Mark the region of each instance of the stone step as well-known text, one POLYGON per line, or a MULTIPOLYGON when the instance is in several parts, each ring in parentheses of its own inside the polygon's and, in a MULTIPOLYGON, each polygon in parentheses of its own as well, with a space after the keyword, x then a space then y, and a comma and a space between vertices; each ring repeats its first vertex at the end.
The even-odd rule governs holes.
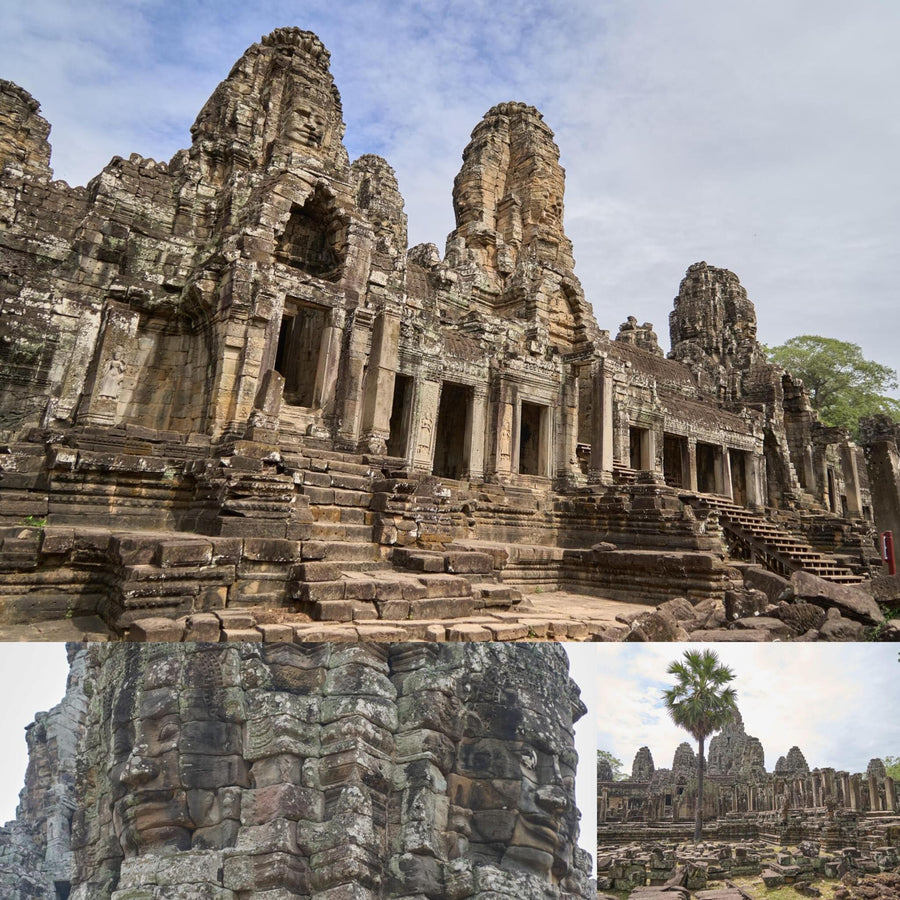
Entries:
MULTIPOLYGON (((303 543, 301 550, 301 559, 313 561, 318 560, 326 560, 330 562, 362 562, 383 561, 380 545, 370 541, 320 540, 310 540, 303 543)), ((371 533, 371 526, 366 527, 371 533)))
POLYGON ((310 538, 314 540, 333 541, 359 541, 372 542, 373 525, 357 524, 347 524, 340 522, 324 522, 318 521, 311 526, 310 538))

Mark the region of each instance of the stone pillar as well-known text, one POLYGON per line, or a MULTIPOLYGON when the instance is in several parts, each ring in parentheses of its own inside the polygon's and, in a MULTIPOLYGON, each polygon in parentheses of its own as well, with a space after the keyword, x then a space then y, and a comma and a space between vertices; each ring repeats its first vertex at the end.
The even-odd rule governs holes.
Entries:
POLYGON ((329 321, 323 330, 320 340, 318 360, 313 396, 313 408, 322 409, 326 415, 333 412, 335 401, 335 387, 337 380, 340 362, 342 325, 344 320, 344 311, 339 309, 332 309, 329 315, 329 321))
POLYGON ((362 412, 360 449, 379 454, 386 453, 386 441, 389 436, 395 378, 398 359, 400 316, 395 312, 386 310, 380 314, 374 325, 369 362, 366 374, 362 412))
POLYGON ((747 505, 752 508, 764 505, 765 490, 761 474, 761 467, 762 457, 750 451, 745 456, 745 479, 747 486, 747 505))
POLYGON ((850 518, 860 518, 862 514, 862 504, 859 486, 859 475, 857 461, 856 446, 851 443, 843 443, 840 450, 847 507, 844 511, 844 515, 850 518))
POLYGON ((853 811, 862 811, 861 788, 861 780, 859 774, 852 774, 849 778, 849 787, 850 809, 853 811))
POLYGON ((467 418, 467 431, 466 440, 468 448, 469 467, 468 476, 469 480, 482 480, 484 473, 485 451, 485 431, 487 396, 484 389, 475 389, 472 394, 470 414, 467 418))
POLYGON ((645 435, 642 442, 641 469, 644 471, 658 471, 656 463, 656 449, 657 445, 656 438, 656 432, 654 428, 650 427, 645 431, 645 435))
POLYGON ((592 412, 591 435, 591 455, 590 462, 591 480, 596 481, 611 482, 613 469, 613 444, 614 432, 613 409, 613 377, 604 360, 594 367, 592 373, 592 412))
POLYGON ((730 453, 727 447, 722 446, 720 452, 719 466, 717 467, 719 478, 719 492, 733 501, 733 491, 730 453))
MULTIPOLYGON (((343 391, 343 399, 338 436, 340 445, 348 450, 355 450, 359 439, 362 404, 363 379, 365 370, 367 349, 373 320, 372 312, 366 310, 358 309, 354 312, 347 356, 344 362, 343 391)), ((323 335, 323 349, 325 345, 325 336, 323 335)))
POLYGON ((697 492, 698 488, 697 457, 697 444, 696 439, 688 437, 687 442, 687 486, 689 490, 697 492))
POLYGON ((128 372, 128 360, 133 359, 140 317, 140 313, 110 301, 106 308, 94 365, 84 389, 84 398, 80 405, 77 418, 78 424, 106 425, 111 426, 119 420, 118 409, 120 400, 127 403, 137 375, 136 371, 128 372))
POLYGON ((603 788, 600 793, 598 800, 597 820, 599 824, 604 824, 607 820, 609 804, 609 793, 608 788, 603 788))
POLYGON ((874 812, 881 811, 880 795, 876 778, 874 774, 868 776, 869 802, 869 811, 874 812))
POLYGON ((441 382, 427 381, 422 382, 417 392, 417 414, 415 418, 415 439, 413 455, 413 466, 416 470, 430 472, 433 464, 435 431, 437 420, 441 388, 441 382))
POLYGON ((514 472, 514 459, 515 449, 513 439, 517 431, 516 426, 516 404, 512 402, 508 394, 508 389, 502 386, 494 413, 495 428, 493 437, 492 470, 502 480, 506 479, 514 472))
POLYGON ((840 798, 841 806, 846 809, 850 809, 849 773, 845 772, 840 772, 838 775, 841 796, 840 798))
POLYGON ((579 384, 578 369, 576 365, 563 366, 563 382, 560 394, 558 429, 558 437, 555 454, 557 462, 555 469, 557 477, 565 481, 571 481, 581 475, 576 456, 576 449, 579 428, 578 413, 579 384))
POLYGON ((895 782, 890 776, 886 776, 885 781, 885 811, 892 813, 898 812, 897 803, 897 794, 895 782))

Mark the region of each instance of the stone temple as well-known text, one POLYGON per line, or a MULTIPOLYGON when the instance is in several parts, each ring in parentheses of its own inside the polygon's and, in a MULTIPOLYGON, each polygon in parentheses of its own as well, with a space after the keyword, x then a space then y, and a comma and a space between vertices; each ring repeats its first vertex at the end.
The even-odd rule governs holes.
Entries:
POLYGON ((900 475, 895 428, 870 428, 869 456, 842 431, 819 424, 800 381, 768 362, 756 336, 755 308, 734 273, 700 262, 686 270, 670 319, 671 353, 664 357, 651 326, 630 316, 614 338, 599 326, 574 271, 573 249, 563 227, 564 174, 552 132, 535 108, 513 101, 492 107, 473 131, 451 193, 457 223, 442 253, 432 244, 407 247, 407 222, 394 171, 378 156, 347 157, 340 97, 329 70, 329 53, 314 34, 283 27, 250 47, 212 94, 191 129, 192 144, 167 162, 116 157, 84 188, 52 180, 48 124, 24 88, 0 81, 0 619, 5 627, 68 619, 92 634, 198 639, 223 637, 482 638, 622 636, 639 626, 656 638, 742 627, 747 637, 857 638, 882 615, 862 583, 878 559, 872 528, 897 517, 900 475), (562 602, 538 616, 530 595, 558 592, 644 603, 653 621, 625 622, 562 602), (800 619, 777 612, 791 596, 816 608, 800 619), (702 610, 652 612, 652 606, 676 598, 702 610), (755 617, 722 612, 726 592, 738 595, 732 606, 755 617))
POLYGON ((0 895, 11 900, 249 900, 367 900, 400 898, 589 900, 591 856, 578 847, 573 724, 585 711, 562 648, 555 644, 451 643, 286 644, 273 642, 216 644, 167 643, 69 645, 71 668, 66 698, 27 729, 30 760, 16 820, 0 830, 0 895))
MULTIPOLYGON (((704 784, 704 832, 724 840, 769 837, 774 844, 797 844, 811 838, 832 849, 858 845, 873 848, 889 844, 900 850, 900 808, 897 785, 886 773, 882 759, 871 760, 865 773, 851 773, 826 767, 811 770, 800 748, 792 746, 785 756, 779 757, 772 772, 765 771, 765 751, 759 739, 747 734, 739 712, 734 720, 711 738, 706 756, 704 784)), ((671 767, 656 769, 649 747, 640 748, 635 757, 630 779, 614 781, 608 763, 598 768, 598 830, 601 843, 692 835, 696 810, 697 757, 691 745, 684 741, 676 750, 671 767)))

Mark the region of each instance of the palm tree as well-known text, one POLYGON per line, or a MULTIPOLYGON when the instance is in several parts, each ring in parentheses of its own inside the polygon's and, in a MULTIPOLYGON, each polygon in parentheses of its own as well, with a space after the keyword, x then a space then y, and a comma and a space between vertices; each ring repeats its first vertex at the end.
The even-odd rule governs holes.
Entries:
POLYGON ((725 686, 735 677, 731 669, 721 663, 716 653, 710 650, 687 650, 682 661, 673 661, 666 672, 677 677, 677 684, 663 692, 663 698, 668 712, 674 723, 689 732, 698 742, 697 782, 698 786, 694 836, 695 843, 701 840, 702 822, 704 760, 704 741, 712 734, 729 722, 737 711, 735 689, 725 686))

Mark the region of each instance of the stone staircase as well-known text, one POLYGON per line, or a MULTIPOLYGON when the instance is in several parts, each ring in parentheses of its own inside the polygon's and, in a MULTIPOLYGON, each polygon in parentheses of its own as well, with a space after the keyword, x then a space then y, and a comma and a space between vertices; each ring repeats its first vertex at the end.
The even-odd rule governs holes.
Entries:
POLYGON ((859 584, 865 579, 825 554, 813 548, 806 540, 771 522, 763 513, 748 509, 718 495, 692 494, 679 494, 682 500, 701 513, 715 512, 718 516, 732 554, 751 559, 778 573, 789 577, 792 572, 802 570, 836 583, 859 584))

